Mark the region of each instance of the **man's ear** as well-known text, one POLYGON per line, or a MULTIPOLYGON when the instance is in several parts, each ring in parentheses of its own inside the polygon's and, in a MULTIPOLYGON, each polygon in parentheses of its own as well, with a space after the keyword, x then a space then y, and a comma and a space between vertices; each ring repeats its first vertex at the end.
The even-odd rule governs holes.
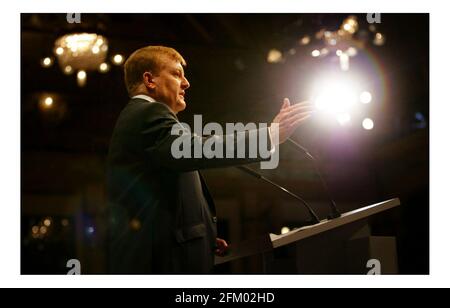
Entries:
POLYGON ((156 86, 153 80, 154 76, 149 72, 144 72, 143 75, 143 81, 146 88, 154 89, 156 86))

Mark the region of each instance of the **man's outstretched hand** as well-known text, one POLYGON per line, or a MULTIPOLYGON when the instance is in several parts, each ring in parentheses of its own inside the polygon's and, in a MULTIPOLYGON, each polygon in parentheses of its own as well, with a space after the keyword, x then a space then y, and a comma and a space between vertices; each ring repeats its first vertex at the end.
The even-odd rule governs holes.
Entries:
POLYGON ((276 127, 272 124, 277 123, 278 125, 279 142, 280 144, 284 142, 290 137, 297 127, 301 124, 308 118, 309 118, 314 111, 314 108, 310 101, 305 101, 298 103, 294 105, 291 105, 289 99, 285 98, 282 106, 280 111, 273 120, 270 129, 271 135, 274 136, 277 132, 276 127))

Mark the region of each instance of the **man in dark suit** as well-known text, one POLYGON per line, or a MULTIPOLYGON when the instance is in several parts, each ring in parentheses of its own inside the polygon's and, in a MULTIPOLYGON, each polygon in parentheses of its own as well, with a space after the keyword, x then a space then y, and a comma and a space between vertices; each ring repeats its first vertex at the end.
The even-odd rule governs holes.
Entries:
MULTIPOLYGON (((124 70, 126 86, 131 99, 122 111, 115 126, 109 149, 107 180, 111 215, 109 224, 110 238, 109 252, 111 273, 141 274, 158 273, 210 273, 214 264, 214 253, 223 254, 228 246, 224 240, 216 238, 216 220, 214 202, 198 169, 230 166, 260 161, 263 157, 247 158, 174 158, 171 151, 172 142, 179 137, 171 133, 173 127, 179 124, 176 114, 186 108, 184 96, 189 83, 184 74, 185 61, 179 53, 171 48, 160 46, 148 46, 135 51, 126 61, 124 70)), ((278 140, 281 144, 310 115, 312 107, 307 102, 291 106, 286 98, 282 108, 267 133, 267 128, 253 132, 259 135, 265 132, 273 149, 272 140, 278 140), (278 138, 273 138, 275 133, 278 138)), ((205 142, 206 138, 187 133, 191 141, 205 142)), ((247 132, 240 137, 244 142, 248 142, 250 134, 247 132)), ((239 137, 233 141, 236 150, 239 137)))

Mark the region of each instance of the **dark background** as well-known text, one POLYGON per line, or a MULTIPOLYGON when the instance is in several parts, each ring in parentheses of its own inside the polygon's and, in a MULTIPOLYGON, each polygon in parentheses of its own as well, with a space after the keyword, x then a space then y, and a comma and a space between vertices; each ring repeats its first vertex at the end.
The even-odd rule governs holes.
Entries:
MULTIPOLYGON (((304 35, 312 36, 321 29, 336 30, 348 14, 81 14, 81 24, 67 24, 66 14, 22 14, 21 21, 21 263, 23 274, 67 273, 66 261, 75 257, 81 261, 83 273, 104 273, 106 264, 106 235, 105 162, 110 136, 119 113, 128 100, 123 80, 122 66, 112 66, 109 73, 88 72, 86 87, 78 88, 75 74, 68 76, 63 74, 56 63, 51 68, 42 68, 39 60, 52 54, 54 41, 62 35, 73 32, 93 32, 104 35, 109 41, 109 56, 119 53, 126 57, 138 48, 148 45, 164 45, 176 48, 188 62, 186 73, 191 85, 185 97, 189 107, 179 116, 182 121, 192 123, 193 114, 203 114, 203 122, 270 122, 279 109, 283 98, 288 96, 293 102, 309 98, 305 93, 308 83, 326 66, 337 65, 329 61, 313 59, 309 54, 319 42, 314 40, 307 46, 298 45, 298 40, 304 35), (265 60, 271 48, 287 51, 294 47, 295 54, 287 56, 283 63, 271 64, 265 60), (58 97, 52 112, 44 112, 38 108, 38 96, 51 92, 58 97), (32 238, 31 227, 42 224, 44 218, 52 220, 47 233, 42 238, 32 238)), ((388 38, 383 46, 366 45, 366 51, 351 59, 351 67, 364 68, 375 98, 364 113, 374 119, 375 127, 372 131, 363 130, 359 124, 343 127, 336 125, 325 126, 312 119, 292 136, 320 159, 325 178, 340 209, 346 211, 395 197, 400 197, 402 207, 377 216, 371 223, 375 234, 397 236, 400 274, 428 274, 429 267, 429 16, 425 14, 382 14, 382 22, 376 28, 388 38), (369 58, 368 53, 379 65, 379 71, 369 58)), ((282 226, 297 227, 307 219, 307 212, 289 197, 233 168, 203 171, 217 204, 221 236, 234 244, 269 232, 279 233, 282 226)), ((282 145, 279 169, 262 171, 267 176, 299 194, 315 207, 321 218, 325 218, 328 212, 326 197, 310 163, 290 146, 282 145)), ((254 272, 258 267, 257 260, 247 260, 219 270, 223 272, 254 272)), ((370 36, 364 14, 357 14, 361 30, 370 36)))

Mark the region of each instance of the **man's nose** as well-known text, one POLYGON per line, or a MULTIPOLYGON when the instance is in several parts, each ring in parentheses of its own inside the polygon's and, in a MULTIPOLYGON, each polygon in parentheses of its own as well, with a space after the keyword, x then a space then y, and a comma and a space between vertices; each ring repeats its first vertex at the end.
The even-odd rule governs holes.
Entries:
POLYGON ((183 80, 181 85, 183 89, 186 89, 190 87, 190 84, 186 77, 183 77, 183 80))

